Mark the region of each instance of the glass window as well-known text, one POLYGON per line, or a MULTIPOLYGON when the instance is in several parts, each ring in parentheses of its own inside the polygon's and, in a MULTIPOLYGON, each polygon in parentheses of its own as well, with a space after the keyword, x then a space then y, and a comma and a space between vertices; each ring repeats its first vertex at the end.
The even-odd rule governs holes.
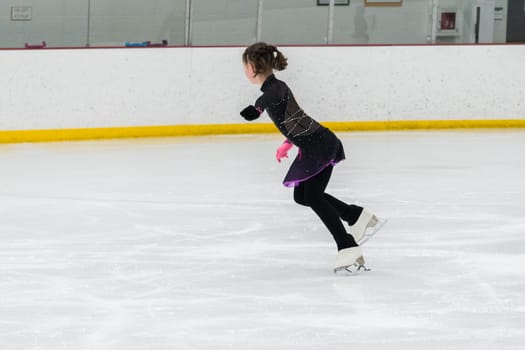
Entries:
POLYGON ((329 6, 318 6, 316 0, 305 1, 303 0, 290 0, 286 1, 278 0, 264 0, 263 4, 262 23, 262 40, 276 44, 327 44, 329 6))
POLYGON ((192 21, 191 28, 191 44, 196 46, 203 45, 246 45, 255 42, 257 33, 257 22, 258 0, 252 0, 234 1, 228 0, 193 0, 191 5, 192 9, 191 14, 192 21))
POLYGON ((366 6, 364 1, 354 1, 351 6, 336 6, 334 14, 334 25, 333 43, 342 44, 412 44, 431 43, 431 36, 432 2, 427 0, 404 0, 401 5, 379 6, 366 6))
POLYGON ((170 46, 192 45, 199 46, 248 45, 257 41, 265 41, 279 45, 374 44, 504 43, 508 40, 514 42, 522 42, 525 37, 525 23, 524 0, 511 1, 507 0, 336 0, 333 8, 329 7, 330 0, 92 0, 25 0, 19 4, 4 0, 0 0, 0 48, 22 48, 26 45, 40 45, 45 41, 48 47, 123 46, 127 43, 141 43, 147 41, 155 44, 165 41, 170 46))
POLYGON ((185 45, 186 13, 186 0, 157 0, 141 1, 119 0, 90 0, 90 14, 88 42, 89 46, 123 46, 127 42, 140 42, 149 41, 153 43, 161 43, 164 39, 171 45, 185 45))
POLYGON ((85 46, 87 38, 88 16, 88 2, 84 0, 54 0, 44 1, 29 0, 21 2, 9 1, 0 1, 0 47, 11 48, 23 48, 26 43, 33 45, 41 45, 44 40, 48 46, 60 47, 75 46, 85 46))

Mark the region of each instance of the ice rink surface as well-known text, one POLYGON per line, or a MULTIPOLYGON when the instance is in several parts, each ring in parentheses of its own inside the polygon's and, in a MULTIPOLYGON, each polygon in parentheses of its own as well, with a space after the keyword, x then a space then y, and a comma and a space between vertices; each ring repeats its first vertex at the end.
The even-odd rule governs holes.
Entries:
POLYGON ((349 202, 362 204, 391 221, 362 248, 371 271, 355 276, 336 276, 331 272, 336 252, 332 238, 313 212, 292 202, 292 191, 280 185, 291 159, 278 164, 273 156, 282 139, 279 135, 201 137, 65 143, 0 145, 0 349, 13 350, 47 349, 98 350, 237 349, 477 349, 524 349, 525 333, 525 130, 338 133, 346 148, 347 160, 336 167, 328 192, 349 202))

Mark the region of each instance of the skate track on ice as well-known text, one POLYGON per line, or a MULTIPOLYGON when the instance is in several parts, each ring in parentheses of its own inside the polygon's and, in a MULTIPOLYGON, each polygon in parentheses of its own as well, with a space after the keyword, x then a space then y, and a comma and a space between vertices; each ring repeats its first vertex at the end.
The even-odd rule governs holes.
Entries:
POLYGON ((292 159, 278 164, 273 156, 282 139, 277 135, 200 137, 65 143, 0 145, 0 348, 9 350, 48 349, 102 350, 235 349, 477 349, 522 349, 525 339, 525 130, 494 130, 482 131, 338 133, 346 148, 347 160, 336 167, 328 192, 347 201, 365 205, 390 222, 363 247, 370 272, 348 277, 332 274, 336 246, 314 213, 293 203, 291 191, 280 184, 292 159))

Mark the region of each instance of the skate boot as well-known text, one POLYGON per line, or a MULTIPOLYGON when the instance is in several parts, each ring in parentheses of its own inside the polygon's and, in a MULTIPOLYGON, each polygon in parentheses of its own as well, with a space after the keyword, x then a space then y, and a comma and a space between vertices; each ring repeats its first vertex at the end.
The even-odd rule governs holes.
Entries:
POLYGON ((350 233, 358 244, 362 241, 365 235, 367 229, 375 226, 379 223, 379 219, 365 208, 363 208, 362 212, 354 225, 350 226, 350 233))
POLYGON ((338 253, 334 267, 334 274, 340 271, 344 271, 348 272, 353 273, 360 271, 360 270, 369 271, 364 265, 365 261, 364 260, 362 251, 360 247, 356 246, 357 247, 353 247, 340 250, 338 253))

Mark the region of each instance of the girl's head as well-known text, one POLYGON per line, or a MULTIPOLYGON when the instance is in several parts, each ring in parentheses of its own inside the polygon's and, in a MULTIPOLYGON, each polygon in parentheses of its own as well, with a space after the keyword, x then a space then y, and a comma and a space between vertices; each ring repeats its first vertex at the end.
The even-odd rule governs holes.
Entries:
POLYGON ((247 47, 242 56, 245 74, 249 81, 253 83, 261 83, 276 70, 280 71, 285 69, 287 66, 287 59, 275 46, 260 42, 247 47))

